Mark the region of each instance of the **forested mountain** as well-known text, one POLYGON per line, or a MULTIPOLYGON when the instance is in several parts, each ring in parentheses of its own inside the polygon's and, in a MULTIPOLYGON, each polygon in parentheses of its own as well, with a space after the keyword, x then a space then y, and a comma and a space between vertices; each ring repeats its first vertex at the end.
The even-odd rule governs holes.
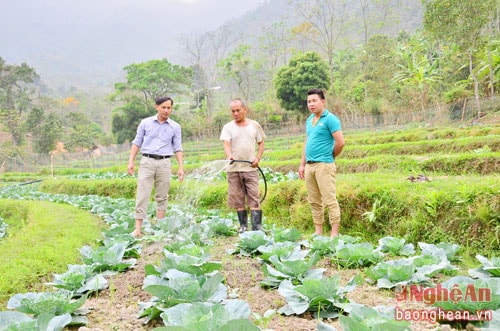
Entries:
MULTIPOLYGON (((343 16, 345 34, 342 38, 341 47, 354 47, 364 40, 364 20, 366 20, 368 37, 377 34, 397 35, 400 31, 412 32, 422 27, 423 11, 420 0, 392 0, 388 1, 352 0, 350 1, 337 1, 335 11, 343 16)), ((257 36, 262 34, 263 29, 270 27, 274 23, 282 21, 290 28, 296 27, 304 23, 304 18, 296 13, 290 0, 267 0, 258 8, 237 19, 228 22, 237 33, 244 36, 257 36)), ((323 11, 319 7, 318 12, 323 11)))
POLYGON ((149 0, 145 1, 129 0, 75 0, 70 2, 63 0, 20 0, 18 1, 2 1, 0 12, 0 57, 12 64, 20 64, 25 62, 39 73, 43 81, 57 92, 72 91, 72 87, 93 91, 97 91, 104 86, 110 89, 117 80, 122 79, 121 70, 129 64, 165 57, 175 57, 178 62, 182 55, 176 39, 180 34, 213 30, 229 19, 236 17, 256 7, 260 0, 245 0, 241 1, 227 0, 149 0))
MULTIPOLYGON (((176 11, 165 13, 163 22, 156 19, 149 11, 156 9, 149 3, 144 3, 144 8, 139 12, 128 9, 126 2, 121 5, 124 9, 108 9, 103 4, 98 5, 92 10, 76 3, 65 6, 66 10, 57 11, 56 4, 45 19, 55 22, 51 25, 41 23, 42 15, 32 19, 28 11, 25 22, 11 22, 14 28, 1 34, 0 56, 9 62, 20 63, 25 62, 39 73, 43 82, 56 94, 63 96, 69 92, 81 89, 87 92, 109 91, 115 82, 123 78, 122 70, 125 65, 166 57, 170 62, 190 66, 185 50, 182 46, 182 40, 201 33, 217 29, 208 23, 208 17, 187 17, 182 20, 186 25, 178 24, 175 19, 176 11), (2 48, 9 44, 8 55, 2 54, 2 48), (199 32, 190 32, 190 26, 197 26, 199 32), (207 21, 207 30, 202 30, 203 20, 207 21)), ((420 0, 393 0, 390 8, 376 8, 377 1, 345 1, 346 7, 345 14, 348 19, 343 42, 355 44, 363 39, 362 13, 360 11, 360 3, 371 3, 367 9, 370 22, 370 34, 386 32, 395 33, 401 30, 412 31, 421 26, 422 16, 420 0), (382 24, 379 18, 385 19, 387 24, 382 24)), ((298 26, 304 20, 291 10, 289 0, 264 0, 256 9, 247 11, 244 15, 230 20, 224 25, 230 28, 233 36, 232 47, 241 42, 255 44, 260 34, 277 22, 285 22, 288 27, 298 26)), ((207 11, 207 15, 213 14, 207 11)))
MULTIPOLYGON (((107 25, 87 25, 84 34, 76 28, 57 50, 60 26, 41 33, 43 37, 27 39, 15 46, 18 52, 28 48, 34 59, 21 66, 2 56, 3 42, 0 47, 0 114, 14 141, 12 154, 23 152, 23 137, 31 135, 37 152, 49 152, 58 139, 71 149, 92 148, 94 144, 131 141, 140 119, 154 112, 153 100, 160 95, 169 95, 175 98, 175 119, 181 123, 184 137, 213 136, 230 117, 226 105, 231 98, 241 97, 249 104, 253 117, 265 126, 302 123, 308 112, 303 98, 309 87, 322 87, 327 93, 328 107, 352 125, 367 115, 383 124, 382 116, 418 112, 448 103, 450 108, 449 118, 464 118, 466 106, 474 105, 468 116, 479 116, 489 108, 481 106, 481 99, 498 95, 500 76, 500 2, 496 0, 360 0, 264 0, 252 11, 234 10, 241 3, 219 0, 227 5, 221 9, 209 0, 177 0, 167 3, 198 7, 204 2, 205 17, 196 17, 195 12, 168 10, 156 21, 152 12, 160 0, 153 0, 144 8, 135 12, 119 7, 96 20, 107 25), (191 29, 204 26, 200 20, 212 18, 214 14, 233 18, 207 29, 191 29), (119 27, 119 37, 110 37, 110 27, 119 27), (36 108, 37 120, 28 122, 36 108)), ((37 26, 37 20, 27 19, 24 26, 37 26)), ((130 5, 134 0, 110 0, 130 5)), ((74 22, 83 20, 76 14, 74 22)), ((74 18, 68 13, 67 22, 74 18)))

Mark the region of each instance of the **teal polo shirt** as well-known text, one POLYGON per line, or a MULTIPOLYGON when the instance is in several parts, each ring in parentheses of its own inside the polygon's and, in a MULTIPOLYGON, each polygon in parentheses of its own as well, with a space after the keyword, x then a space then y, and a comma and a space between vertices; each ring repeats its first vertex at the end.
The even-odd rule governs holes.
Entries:
POLYGON ((341 123, 337 116, 336 116, 325 109, 315 126, 312 125, 312 121, 315 115, 311 114, 306 121, 306 133, 307 137, 305 153, 306 153, 306 161, 311 161, 329 163, 334 163, 333 153, 334 141, 332 134, 341 129, 341 123))

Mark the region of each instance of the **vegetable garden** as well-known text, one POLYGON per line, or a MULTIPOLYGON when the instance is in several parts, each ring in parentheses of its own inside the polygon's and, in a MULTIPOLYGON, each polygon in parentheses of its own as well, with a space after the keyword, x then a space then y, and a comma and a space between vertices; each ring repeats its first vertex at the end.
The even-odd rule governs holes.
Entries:
MULTIPOLYGON (((265 231, 251 231, 237 235, 235 214, 226 208, 227 185, 218 165, 224 154, 219 142, 213 141, 203 146, 185 143, 187 180, 183 183, 172 181, 169 210, 165 219, 145 221, 145 236, 138 239, 131 237, 136 178, 123 176, 124 165, 102 170, 91 169, 67 170, 54 178, 41 174, 3 174, 0 194, 0 255, 7 242, 14 241, 26 226, 15 222, 23 211, 6 211, 13 201, 51 202, 54 208, 65 205, 89 211, 102 221, 101 237, 78 248, 80 264, 68 264, 66 272, 37 275, 39 286, 31 280, 25 284, 23 292, 13 292, 11 284, 22 282, 21 274, 8 272, 0 277, 0 330, 58 330, 79 328, 165 330, 429 330, 448 324, 457 330, 468 327, 500 329, 500 125, 462 127, 422 128, 375 132, 345 132, 347 146, 338 161, 338 196, 342 211, 341 235, 336 238, 311 236, 311 220, 304 184, 296 177, 303 136, 269 138, 261 165, 268 185, 267 197, 263 204, 265 231), (436 315, 438 311, 481 313, 481 321, 449 321, 436 315), (410 311, 437 317, 433 320, 396 317, 410 311), (440 294, 462 293, 458 301, 440 294), (415 180, 423 173, 427 180, 415 180)), ((6 261, 6 270, 15 267, 6 261)), ((34 264, 30 273, 38 274, 34 264)))

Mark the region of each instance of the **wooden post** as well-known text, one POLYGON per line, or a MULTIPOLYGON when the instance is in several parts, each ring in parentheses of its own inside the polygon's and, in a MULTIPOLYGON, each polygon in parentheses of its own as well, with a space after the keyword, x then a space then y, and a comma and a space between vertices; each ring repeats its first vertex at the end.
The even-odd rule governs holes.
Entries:
POLYGON ((464 101, 462 109, 461 120, 463 123, 465 111, 467 103, 467 98, 465 98, 464 101))
POLYGON ((50 159, 51 163, 50 161, 51 167, 51 176, 54 177, 53 161, 53 154, 50 154, 50 159))

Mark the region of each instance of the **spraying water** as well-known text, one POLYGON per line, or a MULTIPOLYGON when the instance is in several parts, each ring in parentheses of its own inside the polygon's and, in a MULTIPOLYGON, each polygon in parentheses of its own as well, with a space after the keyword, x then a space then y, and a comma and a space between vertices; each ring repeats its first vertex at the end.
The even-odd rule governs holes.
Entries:
POLYGON ((186 177, 184 181, 175 192, 175 204, 183 204, 188 206, 195 207, 206 189, 218 182, 225 182, 226 178, 224 172, 230 161, 228 160, 215 160, 207 163, 203 166, 194 170, 189 174, 186 177))
MULTIPOLYGON (((176 199, 178 203, 184 203, 194 207, 206 188, 218 181, 227 179, 224 173, 228 165, 234 162, 241 162, 252 163, 248 161, 238 160, 216 160, 209 162, 203 166, 194 170, 194 171, 186 176, 186 179, 176 193, 176 199)), ((264 173, 261 168, 258 168, 263 179, 265 188, 261 199, 261 203, 264 199, 267 192, 267 185, 264 173)))
POLYGON ((188 178, 195 179, 201 181, 211 181, 215 179, 219 179, 222 178, 222 174, 226 169, 226 167, 230 164, 231 160, 216 160, 208 163, 200 168, 195 170, 186 177, 188 178))

